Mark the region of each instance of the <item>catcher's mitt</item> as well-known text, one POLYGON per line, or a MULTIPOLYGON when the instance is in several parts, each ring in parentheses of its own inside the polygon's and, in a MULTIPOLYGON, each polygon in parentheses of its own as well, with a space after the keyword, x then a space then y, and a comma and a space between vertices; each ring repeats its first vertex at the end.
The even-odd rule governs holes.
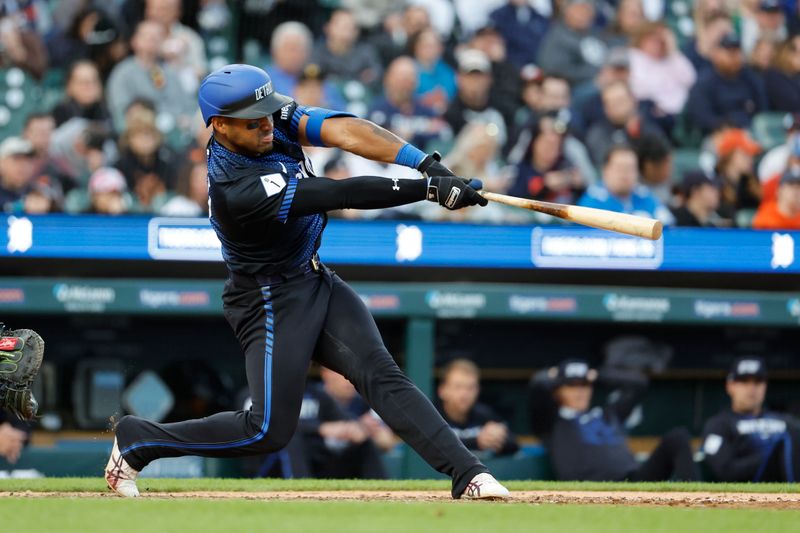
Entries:
POLYGON ((33 396, 30 387, 40 368, 43 359, 44 349, 44 342, 41 336, 31 329, 7 330, 4 325, 0 324, 0 408, 6 409, 22 419, 29 420, 35 417, 38 408, 38 404, 33 396))

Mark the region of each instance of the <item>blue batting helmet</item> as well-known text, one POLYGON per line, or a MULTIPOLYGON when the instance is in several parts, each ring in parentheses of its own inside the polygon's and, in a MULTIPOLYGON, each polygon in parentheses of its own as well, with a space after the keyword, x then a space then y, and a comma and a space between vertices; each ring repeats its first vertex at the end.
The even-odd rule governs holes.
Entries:
POLYGON ((212 117, 217 116, 250 119, 261 118, 272 114, 293 100, 274 91, 270 77, 265 71, 257 67, 241 64, 230 64, 210 73, 201 83, 198 96, 199 104, 206 126, 210 124, 212 117))

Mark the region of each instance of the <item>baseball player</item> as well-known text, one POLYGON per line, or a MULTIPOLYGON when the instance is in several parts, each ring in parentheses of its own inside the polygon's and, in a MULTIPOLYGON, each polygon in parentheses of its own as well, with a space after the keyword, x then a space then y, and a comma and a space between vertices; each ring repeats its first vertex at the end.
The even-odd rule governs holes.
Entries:
POLYGON ((722 411, 708 420, 704 426, 703 447, 705 461, 716 479, 731 482, 795 482, 800 474, 800 453, 797 446, 800 441, 800 426, 797 420, 785 415, 765 410, 764 405, 767 386, 767 370, 762 358, 747 357, 734 360, 726 382, 726 390, 731 400, 731 407, 722 411))
POLYGON ((104 474, 109 487, 122 496, 137 496, 136 478, 139 471, 156 458, 190 455, 232 457, 269 453, 283 448, 295 432, 309 363, 313 360, 345 376, 391 429, 419 453, 433 468, 451 477, 453 498, 501 498, 509 493, 461 443, 428 400, 400 370, 384 346, 374 320, 356 293, 317 258, 328 210, 386 208, 428 199, 452 210, 487 203, 478 193, 480 182, 455 176, 437 160, 373 123, 345 113, 304 106, 274 91, 269 76, 261 69, 246 65, 228 65, 210 74, 201 84, 198 100, 206 124, 214 129, 208 148, 210 220, 222 244, 222 254, 230 274, 223 294, 224 314, 243 348, 252 408, 246 411, 219 413, 203 419, 162 425, 132 416, 123 417, 116 426, 115 444, 104 474), (339 180, 315 177, 301 146, 333 146, 370 159, 413 167, 422 173, 426 179, 390 179, 368 176, 339 180))
POLYGON ((699 472, 693 460, 688 431, 682 428, 671 430, 661 441, 645 463, 639 464, 627 446, 623 424, 640 400, 648 385, 647 379, 639 372, 605 368, 598 372, 582 359, 567 359, 558 365, 535 374, 530 383, 530 404, 531 422, 534 433, 542 438, 549 453, 556 476, 560 480, 610 481, 630 480, 635 481, 656 481, 674 478, 681 480, 699 480, 699 472), (595 382, 618 389, 605 406, 590 407, 595 382))

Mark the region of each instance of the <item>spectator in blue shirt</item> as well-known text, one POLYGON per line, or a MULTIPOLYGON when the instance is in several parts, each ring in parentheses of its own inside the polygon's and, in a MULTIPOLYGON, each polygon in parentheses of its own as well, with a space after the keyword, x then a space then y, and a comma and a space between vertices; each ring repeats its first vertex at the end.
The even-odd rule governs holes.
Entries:
POLYGON ((606 155, 602 170, 602 183, 590 186, 578 203, 582 206, 602 209, 659 219, 665 224, 672 224, 675 220, 668 208, 662 205, 649 189, 645 186, 640 184, 638 178, 638 161, 636 153, 630 145, 620 144, 611 148, 606 155))
POLYGON ((535 63, 540 43, 548 28, 549 20, 534 9, 527 0, 509 0, 506 4, 492 12, 490 16, 491 23, 503 37, 506 43, 508 60, 519 68, 530 63, 535 63))
POLYGON ((744 66, 744 61, 739 38, 734 34, 728 34, 721 39, 711 54, 713 68, 704 70, 690 93, 686 108, 691 122, 706 134, 725 126, 748 128, 755 113, 767 110, 767 99, 763 81, 755 74, 744 66))
POLYGON ((444 112, 450 100, 454 98, 457 90, 456 81, 456 72, 442 58, 444 48, 441 39, 434 29, 426 28, 414 36, 409 43, 409 49, 417 63, 419 75, 419 84, 417 88, 417 94, 421 96, 424 104, 434 109, 439 113, 444 112))
POLYGON ((417 69, 413 59, 407 56, 402 56, 390 62, 384 77, 384 92, 373 103, 368 114, 370 120, 418 146, 424 146, 429 142, 436 139, 446 140, 452 137, 452 131, 449 125, 432 109, 422 104, 415 93, 418 83, 417 69))

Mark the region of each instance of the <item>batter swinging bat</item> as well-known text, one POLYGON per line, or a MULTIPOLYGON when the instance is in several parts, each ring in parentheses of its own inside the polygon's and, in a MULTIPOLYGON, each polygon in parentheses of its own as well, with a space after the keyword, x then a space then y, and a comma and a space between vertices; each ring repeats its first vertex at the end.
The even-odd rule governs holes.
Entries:
POLYGON ((490 192, 481 191, 480 194, 485 198, 492 201, 540 212, 580 224, 597 228, 641 237, 652 240, 657 240, 661 237, 663 225, 661 221, 633 215, 600 209, 526 199, 490 192))

